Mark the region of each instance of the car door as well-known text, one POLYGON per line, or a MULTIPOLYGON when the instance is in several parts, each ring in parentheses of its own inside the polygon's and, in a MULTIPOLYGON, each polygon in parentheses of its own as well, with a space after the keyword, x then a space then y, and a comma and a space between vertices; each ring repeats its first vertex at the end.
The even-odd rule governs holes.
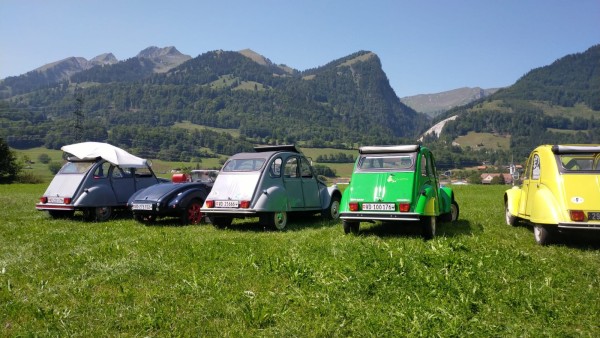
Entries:
POLYGON ((304 202, 302 185, 302 181, 300 175, 300 158, 297 156, 291 156, 286 159, 283 169, 284 176, 283 180, 286 191, 288 198, 289 203, 291 208, 304 208, 304 202))
POLYGON ((320 208, 321 204, 320 202, 319 189, 317 180, 307 159, 301 156, 300 161, 300 175, 302 184, 302 188, 304 203, 304 207, 309 208, 320 208))
POLYGON ((118 204, 126 203, 131 195, 135 192, 135 185, 134 176, 131 168, 123 168, 116 166, 111 166, 111 171, 110 176, 111 180, 111 184, 117 200, 118 204))
POLYGON ((538 153, 534 153, 532 156, 531 175, 529 181, 529 187, 528 187, 525 210, 525 215, 531 215, 533 203, 538 189, 539 189, 541 172, 542 167, 540 157, 538 153))
POLYGON ((423 185, 427 185, 431 187, 433 191, 434 206, 436 214, 439 214, 438 194, 439 186, 433 160, 431 153, 427 153, 423 155, 425 161, 425 167, 422 171, 423 179, 423 185))

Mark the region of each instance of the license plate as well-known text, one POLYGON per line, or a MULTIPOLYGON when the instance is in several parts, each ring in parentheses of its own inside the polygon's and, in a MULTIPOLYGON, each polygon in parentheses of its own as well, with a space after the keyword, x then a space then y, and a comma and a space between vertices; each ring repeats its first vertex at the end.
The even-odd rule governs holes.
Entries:
POLYGON ((220 208, 237 208, 239 205, 239 201, 236 201, 227 200, 223 201, 215 201, 215 207, 220 208))
POLYGON ((64 204, 64 198, 60 197, 48 197, 48 203, 59 204, 64 204))
POLYGON ((588 220, 600 220, 600 212, 588 212, 588 220))
POLYGON ((362 210, 371 211, 395 211, 395 204, 391 203, 363 203, 362 206, 362 210))
POLYGON ((152 210, 152 204, 138 204, 134 203, 132 206, 132 210, 152 210))

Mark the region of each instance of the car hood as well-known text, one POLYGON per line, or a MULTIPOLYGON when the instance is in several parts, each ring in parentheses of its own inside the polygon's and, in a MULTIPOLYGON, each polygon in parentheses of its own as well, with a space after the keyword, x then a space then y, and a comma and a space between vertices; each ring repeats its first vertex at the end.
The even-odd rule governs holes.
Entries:
POLYGON ((84 179, 86 174, 59 174, 55 175, 51 182, 45 191, 44 196, 69 197, 74 198, 74 196, 83 179, 84 179))
POLYGON ((251 200, 257 185, 260 178, 260 172, 255 173, 231 174, 221 173, 217 178, 207 199, 218 200, 251 200))
POLYGON ((596 174, 572 174, 570 175, 562 175, 562 176, 564 190, 565 204, 568 210, 600 210, 600 175, 596 174))
POLYGON ((159 201, 166 196, 176 194, 184 189, 189 188, 189 184, 185 183, 161 183, 152 185, 145 189, 139 191, 129 198, 129 202, 142 201, 159 201))
POLYGON ((385 202, 412 201, 414 181, 414 172, 390 172, 380 173, 366 172, 364 173, 353 173, 350 188, 350 201, 359 202, 385 202))

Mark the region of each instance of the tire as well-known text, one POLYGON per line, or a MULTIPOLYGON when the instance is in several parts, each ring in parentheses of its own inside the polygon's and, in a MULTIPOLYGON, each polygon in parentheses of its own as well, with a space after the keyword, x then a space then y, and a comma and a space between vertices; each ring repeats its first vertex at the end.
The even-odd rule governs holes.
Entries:
POLYGON ((456 201, 453 200, 451 205, 451 209, 450 216, 451 214, 450 221, 453 222, 454 222, 458 220, 460 211, 459 207, 456 201))
POLYGON ((505 220, 506 224, 512 226, 517 226, 516 217, 512 215, 509 211, 508 204, 509 203, 505 202, 505 220))
POLYGON ((443 222, 454 222, 458 220, 460 210, 458 204, 453 200, 450 207, 450 212, 440 215, 439 220, 443 222))
POLYGON ((434 238, 436 234, 436 217, 434 216, 424 216, 421 221, 422 223, 422 235, 425 240, 430 240, 434 238))
POLYGON ((74 210, 48 210, 48 212, 51 218, 56 219, 60 219, 69 218, 73 217, 74 213, 74 210))
POLYGON ((212 223, 214 227, 219 228, 225 228, 231 226, 233 218, 229 217, 219 217, 209 216, 209 220, 211 224, 212 223))
POLYGON ((286 227, 288 219, 287 212, 285 211, 279 211, 281 212, 277 212, 269 213, 267 216, 267 222, 268 226, 277 230, 282 230, 286 227))
POLYGON ((329 205, 326 209, 322 211, 322 216, 327 219, 332 220, 338 219, 340 214, 340 198, 337 196, 333 196, 329 205))
POLYGON ((95 207, 90 208, 86 208, 83 212, 84 212, 84 219, 88 221, 104 222, 105 221, 109 220, 112 216, 112 208, 110 207, 95 207))
POLYGON ((342 224, 343 226, 344 233, 347 234, 351 233, 354 234, 358 234, 360 225, 360 222, 352 221, 348 221, 344 220, 342 224))
POLYGON ((182 212, 180 220, 183 225, 192 224, 200 224, 203 218, 203 215, 200 209, 201 209, 202 205, 199 200, 195 199, 190 201, 186 207, 182 212))
POLYGON ((551 231, 546 227, 542 225, 535 224, 533 227, 534 237, 537 244, 544 246, 550 244, 551 244, 552 236, 553 235, 551 231))

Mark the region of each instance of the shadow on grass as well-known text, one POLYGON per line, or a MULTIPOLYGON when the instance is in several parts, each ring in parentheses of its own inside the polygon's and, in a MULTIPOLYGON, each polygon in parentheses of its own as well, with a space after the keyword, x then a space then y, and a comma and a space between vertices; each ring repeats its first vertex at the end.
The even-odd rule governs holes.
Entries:
MULTIPOLYGON (((565 246, 571 248, 582 250, 600 250, 600 230, 595 229, 593 230, 579 230, 572 229, 568 230, 562 230, 559 232, 553 232, 552 234, 550 246, 565 246)), ((531 234, 531 238, 534 239, 533 226, 529 224, 521 225, 527 227, 531 234)))
MULTIPOLYGON (((385 237, 411 237, 420 238, 423 234, 423 225, 419 222, 377 222, 371 223, 363 222, 359 231, 359 235, 385 237)), ((455 237, 474 234, 469 221, 460 219, 455 222, 438 222, 436 228, 436 236, 445 237, 455 237)))

